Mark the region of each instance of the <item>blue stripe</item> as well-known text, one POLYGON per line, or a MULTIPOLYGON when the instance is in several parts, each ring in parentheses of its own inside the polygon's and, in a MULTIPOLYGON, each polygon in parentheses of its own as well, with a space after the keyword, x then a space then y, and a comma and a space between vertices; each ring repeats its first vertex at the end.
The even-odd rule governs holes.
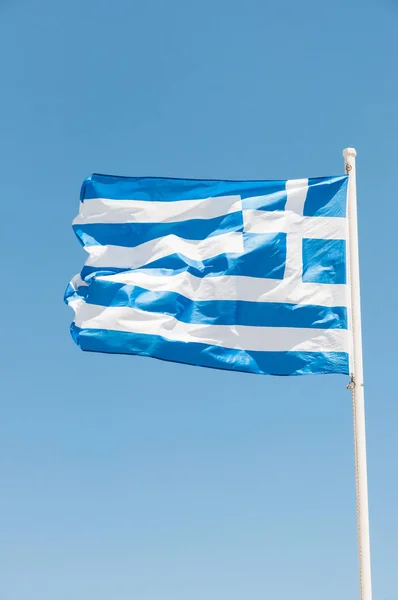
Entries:
POLYGON ((64 299, 65 303, 69 303, 71 300, 76 299, 83 296, 82 295, 83 286, 79 288, 80 289, 76 292, 72 285, 69 283, 65 291, 64 295, 64 299))
POLYGON ((280 192, 285 193, 285 181, 235 181, 161 178, 141 177, 121 177, 97 174, 93 174, 84 181, 81 190, 81 200, 94 198, 125 199, 165 201, 192 200, 221 196, 239 195, 243 198, 254 196, 268 195, 280 192))
MULTIPOLYGON (((287 198, 286 191, 286 181, 242 181, 179 179, 165 178, 138 177, 134 178, 94 174, 84 181, 81 190, 80 200, 96 198, 121 199, 131 199, 153 201, 162 201, 193 200, 212 197, 238 195, 242 198, 243 209, 284 210, 287 198)), ((348 180, 348 176, 337 176, 309 179, 307 196, 304 208, 304 216, 323 216, 346 217, 346 199, 348 180)))
MULTIPOLYGON (((241 255, 231 254, 222 254, 200 262, 189 259, 178 254, 173 254, 157 260, 145 265, 144 270, 159 270, 170 271, 174 274, 181 272, 187 272, 199 278, 207 276, 226 275, 237 275, 261 278, 283 279, 285 266, 286 248, 286 234, 243 234, 245 253, 241 255)), ((81 274, 82 279, 86 280, 91 274, 106 275, 113 274, 130 270, 126 268, 117 268, 105 265, 100 267, 84 267, 81 274)))
POLYGON ((242 198, 242 206, 243 210, 253 209, 257 210, 274 211, 281 211, 285 210, 287 199, 287 194, 285 189, 275 192, 268 193, 265 195, 261 195, 242 198))
POLYGON ((101 245, 114 245, 126 247, 134 247, 151 240, 171 235, 190 240, 203 240, 209 237, 230 232, 243 232, 243 220, 242 211, 237 212, 210 219, 193 219, 179 222, 153 223, 134 223, 78 224, 73 226, 76 235, 84 246, 101 245))
MULTIPOLYGON (((81 190, 81 201, 94 198, 151 200, 158 201, 197 200, 203 198, 237 195, 242 198, 244 208, 251 208, 269 210, 284 210, 287 198, 286 191, 286 181, 241 181, 182 179, 139 177, 133 178, 94 174, 84 181, 81 190)), ((304 210, 304 216, 327 216, 342 217, 346 215, 346 197, 348 177, 343 176, 309 179, 309 185, 304 210)))
POLYGON ((104 306, 137 308, 148 312, 171 315, 181 322, 214 325, 232 325, 274 327, 286 327, 331 329, 347 329, 347 312, 345 307, 327 307, 312 305, 300 305, 284 303, 238 301, 234 300, 217 300, 195 301, 175 292, 163 291, 150 291, 137 286, 101 280, 93 280, 90 285, 81 287, 78 291, 88 304, 104 306))
POLYGON ((196 343, 189 343, 166 340, 160 336, 144 334, 137 334, 98 329, 81 329, 72 324, 71 329, 72 337, 82 350, 106 353, 130 354, 156 358, 169 361, 199 366, 259 374, 288 376, 314 374, 349 374, 348 353, 338 352, 321 353, 301 352, 250 352, 242 350, 232 350, 225 348, 196 343))

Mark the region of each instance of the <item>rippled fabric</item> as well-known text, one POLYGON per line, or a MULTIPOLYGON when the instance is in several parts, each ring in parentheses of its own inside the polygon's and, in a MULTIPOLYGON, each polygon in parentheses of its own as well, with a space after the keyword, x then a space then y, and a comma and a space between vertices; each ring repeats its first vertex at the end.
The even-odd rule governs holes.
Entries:
POLYGON ((133 354, 201 366, 263 374, 292 375, 349 372, 349 350, 351 345, 346 284, 347 227, 346 212, 347 176, 281 181, 236 181, 133 178, 93 175, 83 183, 79 213, 73 224, 74 232, 89 256, 80 274, 72 279, 65 293, 65 301, 76 311, 71 331, 74 341, 85 351, 133 354))

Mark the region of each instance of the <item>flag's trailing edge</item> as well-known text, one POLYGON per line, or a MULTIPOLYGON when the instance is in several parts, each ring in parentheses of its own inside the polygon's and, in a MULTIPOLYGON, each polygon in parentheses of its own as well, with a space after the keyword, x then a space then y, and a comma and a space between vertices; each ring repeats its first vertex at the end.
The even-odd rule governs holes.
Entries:
POLYGON ((84 351, 133 354, 201 366, 263 374, 290 375, 336 373, 347 374, 350 339, 347 314, 346 255, 347 225, 346 212, 347 176, 281 181, 235 181, 116 177, 94 174, 83 182, 79 214, 72 225, 89 256, 80 275, 73 278, 65 293, 65 300, 76 312, 71 329, 73 338, 84 351))

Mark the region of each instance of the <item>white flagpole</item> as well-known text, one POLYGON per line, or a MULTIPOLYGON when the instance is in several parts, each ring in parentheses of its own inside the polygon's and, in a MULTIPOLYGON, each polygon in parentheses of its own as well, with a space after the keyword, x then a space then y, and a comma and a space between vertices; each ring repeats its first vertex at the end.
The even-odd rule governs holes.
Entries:
POLYGON ((352 148, 348 148, 343 151, 346 171, 349 176, 348 189, 349 252, 349 277, 351 292, 351 322, 353 342, 352 354, 350 362, 351 380, 349 387, 352 391, 354 427, 354 440, 356 483, 356 499, 360 584, 360 600, 371 600, 372 596, 368 499, 366 443, 364 394, 361 319, 358 238, 356 180, 356 151, 352 148))

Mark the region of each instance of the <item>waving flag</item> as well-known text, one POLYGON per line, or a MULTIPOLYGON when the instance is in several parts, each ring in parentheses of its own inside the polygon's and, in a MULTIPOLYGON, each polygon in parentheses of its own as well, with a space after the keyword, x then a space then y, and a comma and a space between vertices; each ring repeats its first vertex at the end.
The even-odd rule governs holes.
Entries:
POLYGON ((74 231, 88 254, 88 259, 80 275, 73 278, 65 293, 65 300, 76 311, 71 333, 77 344, 85 351, 132 354, 208 367, 276 375, 349 373, 348 358, 351 341, 347 317, 346 251, 347 227, 346 210, 347 176, 281 181, 237 181, 134 178, 93 175, 83 182, 79 214, 73 224, 74 231))

